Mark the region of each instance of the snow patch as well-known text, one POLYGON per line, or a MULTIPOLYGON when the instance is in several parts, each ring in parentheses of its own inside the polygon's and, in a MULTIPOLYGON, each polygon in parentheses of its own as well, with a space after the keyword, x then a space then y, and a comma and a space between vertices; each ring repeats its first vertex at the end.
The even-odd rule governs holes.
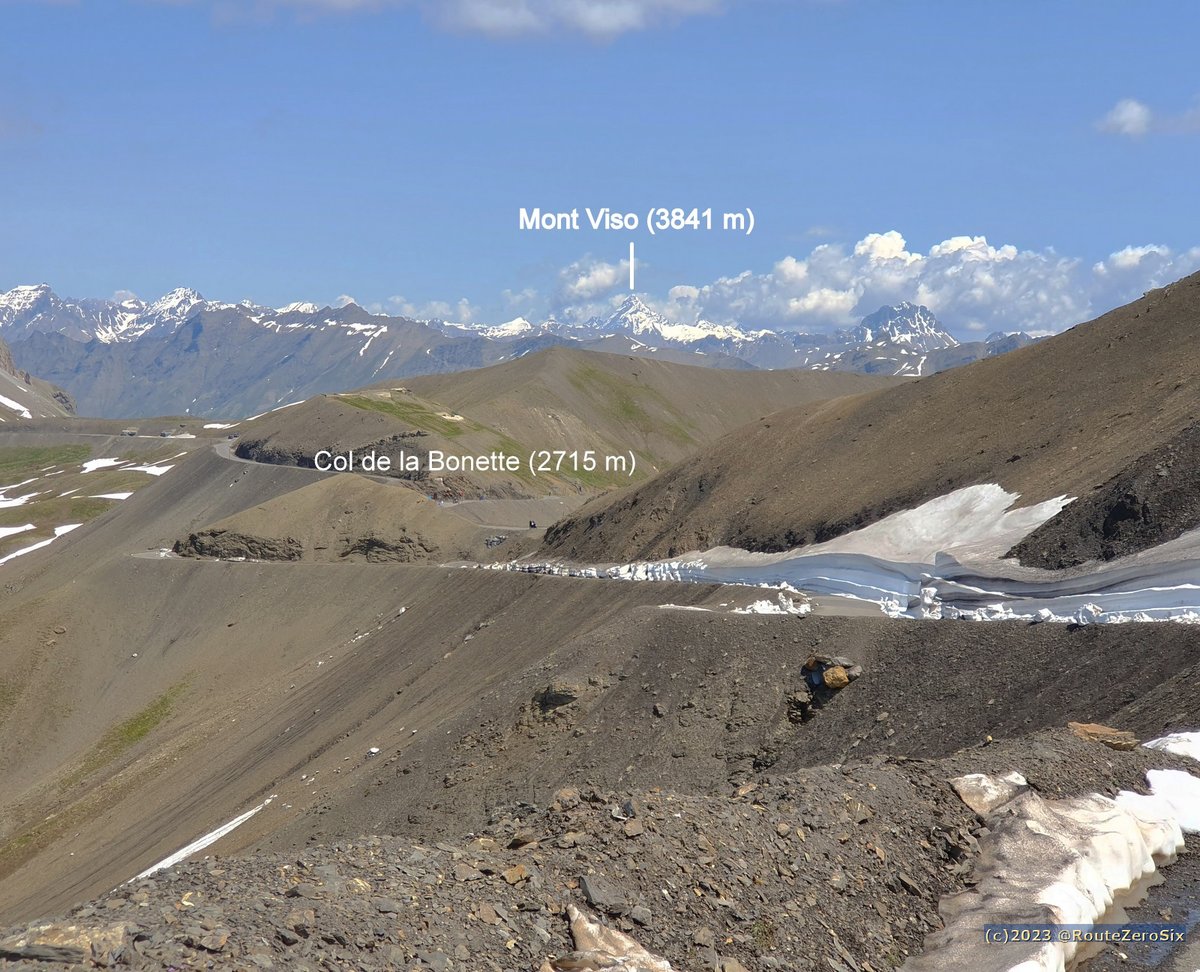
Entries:
POLYGON ((990 850, 976 867, 974 887, 941 901, 944 928, 927 937, 924 954, 905 967, 923 972, 969 969, 979 972, 1058 972, 1070 966, 1080 950, 1077 941, 998 946, 986 940, 980 929, 988 923, 1082 925, 1124 920, 1124 907, 1137 901, 1160 867, 1171 864, 1184 846, 1183 827, 1194 832, 1200 805, 1200 778, 1176 771, 1152 771, 1147 774, 1150 795, 1121 791, 1114 800, 1098 794, 1062 800, 1047 800, 1027 790, 988 817, 990 850))
POLYGON ((796 602, 784 592, 781 591, 775 600, 765 599, 757 600, 748 606, 734 609, 732 613, 739 614, 782 615, 805 615, 811 612, 812 608, 811 604, 807 602, 796 602))
POLYGON ((1200 761, 1200 732, 1178 732, 1146 742, 1145 747, 1188 757, 1200 761))
POLYGON ((174 468, 174 464, 162 464, 158 465, 146 465, 129 467, 127 471, 131 471, 140 472, 157 477, 163 475, 174 468))
POLYGON ((55 528, 54 536, 50 538, 18 550, 0 559, 0 566, 12 560, 48 546, 60 537, 82 526, 82 524, 70 524, 55 528))
POLYGON ((89 473, 100 469, 112 467, 120 465, 127 460, 115 458, 101 458, 87 461, 82 464, 82 473, 89 473))
POLYGON ((239 827, 258 813, 275 800, 277 795, 273 794, 257 806, 201 837, 138 874, 131 880, 135 881, 151 875, 161 870, 169 868, 206 848, 239 827))
POLYGON ((23 418, 28 419, 32 419, 32 415, 29 409, 17 402, 4 396, 0 395, 0 404, 19 414, 23 418))
POLYGON ((39 495, 38 491, 20 496, 9 498, 0 493, 0 509, 13 508, 22 506, 31 499, 39 495))
POLYGON ((1000 564, 1000 555, 1071 502, 1065 496, 1020 509, 1011 508, 1018 497, 993 484, 963 488, 829 542, 768 555, 724 546, 669 561, 638 562, 608 567, 575 567, 556 563, 496 565, 504 569, 611 579, 710 583, 760 587, 852 599, 876 605, 886 616, 897 618, 985 621, 997 620, 1085 624, 1166 621, 1200 624, 1200 562, 1194 559, 1169 562, 1126 561, 1082 574, 1053 577, 1000 564))

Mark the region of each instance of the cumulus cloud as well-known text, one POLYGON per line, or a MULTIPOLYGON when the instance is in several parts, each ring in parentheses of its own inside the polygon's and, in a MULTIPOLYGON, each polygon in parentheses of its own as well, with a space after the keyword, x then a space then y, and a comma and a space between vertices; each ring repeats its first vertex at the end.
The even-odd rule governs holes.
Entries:
POLYGON ((929 306, 951 330, 961 333, 1001 330, 1046 333, 1059 331, 1140 296, 1143 292, 1200 269, 1200 247, 1176 253, 1164 245, 1128 246, 1089 266, 1079 259, 1060 255, 1052 250, 1021 250, 1011 245, 994 245, 983 236, 954 236, 930 246, 926 253, 911 249, 901 234, 895 230, 867 235, 851 247, 824 243, 802 257, 786 256, 767 273, 744 272, 700 285, 683 284, 672 287, 657 305, 664 314, 687 322, 702 319, 747 326, 820 332, 852 325, 881 306, 908 300, 929 306))
POLYGON ((367 308, 371 313, 404 317, 420 320, 440 320, 455 323, 470 323, 477 320, 479 311, 467 298, 462 297, 453 302, 437 300, 422 302, 415 302, 397 294, 388 298, 384 301, 370 304, 367 308))
POLYGON ((1118 101, 1108 113, 1097 123, 1102 132, 1130 137, 1141 137, 1149 132, 1153 118, 1153 113, 1147 105, 1133 98, 1125 98, 1118 101))
POLYGON ((568 303, 593 301, 610 294, 619 287, 628 283, 629 269, 628 260, 623 260, 615 264, 587 257, 562 269, 559 274, 559 294, 568 303))
MULTIPOLYGON (((193 2, 208 2, 221 17, 227 19, 258 19, 276 12, 291 13, 302 17, 379 11, 391 8, 417 8, 431 23, 450 29, 481 33, 496 37, 508 37, 564 31, 575 32, 599 39, 610 39, 625 33, 677 22, 688 17, 719 12, 724 0, 189 0, 193 2)), ((161 3, 190 2, 186 0, 156 0, 161 3)))
MULTIPOLYGON (((868 234, 852 245, 824 243, 801 256, 786 255, 765 272, 747 270, 706 283, 680 282, 654 293, 640 295, 651 307, 676 322, 736 323, 748 329, 800 330, 817 334, 851 326, 882 306, 907 300, 930 307, 949 331, 971 340, 995 331, 1024 331, 1037 335, 1055 333, 1140 297, 1143 293, 1200 270, 1200 246, 1178 251, 1162 244, 1128 245, 1093 263, 1056 253, 1053 249, 1027 250, 1008 244, 994 244, 982 235, 955 235, 931 245, 924 251, 911 245, 897 230, 868 234)), ((504 291, 487 317, 469 300, 416 302, 399 295, 366 306, 371 312, 460 323, 496 323, 500 313, 544 320, 548 314, 571 323, 606 317, 628 296, 628 262, 609 262, 588 256, 559 269, 551 287, 504 291)), ((340 307, 353 299, 345 294, 336 301, 340 307)))
POLYGON ((1175 113, 1159 113, 1146 104, 1133 98, 1125 98, 1118 101, 1109 112, 1096 123, 1101 132, 1137 139, 1150 134, 1191 134, 1200 133, 1200 102, 1186 110, 1175 113))
POLYGON ((540 301, 540 294, 534 287, 527 287, 520 290, 504 289, 501 296, 506 307, 525 310, 540 301))

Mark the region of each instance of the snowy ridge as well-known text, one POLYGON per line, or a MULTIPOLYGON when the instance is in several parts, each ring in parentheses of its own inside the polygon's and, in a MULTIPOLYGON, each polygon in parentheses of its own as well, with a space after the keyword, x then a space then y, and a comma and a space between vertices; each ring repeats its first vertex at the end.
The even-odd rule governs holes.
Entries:
MULTIPOLYGON (((445 333, 472 333, 496 342, 543 335, 584 342, 621 334, 632 339, 637 350, 655 351, 664 346, 705 354, 718 349, 734 355, 766 353, 796 357, 778 365, 808 367, 818 370, 842 370, 851 351, 898 365, 874 369, 899 374, 921 374, 927 354, 960 346, 927 308, 907 301, 877 310, 856 327, 825 335, 748 328, 734 321, 721 324, 701 319, 691 323, 674 321, 651 308, 639 295, 630 295, 607 316, 568 321, 553 317, 538 321, 523 315, 499 324, 450 322, 436 319, 421 322, 445 333)), ((178 288, 151 302, 131 296, 111 300, 59 298, 47 284, 18 286, 0 296, 0 333, 18 339, 32 331, 57 332, 83 342, 94 340, 107 344, 137 341, 154 333, 173 333, 181 324, 201 313, 230 312, 276 332, 333 328, 374 336, 383 333, 390 316, 366 311, 352 303, 336 310, 299 300, 274 309, 249 302, 231 303, 209 300, 192 288, 178 288), (348 313, 377 323, 353 326, 344 319, 348 313)), ((1005 343, 1024 336, 999 334, 988 337, 988 344, 1005 343)))
POLYGON ((958 347, 960 343, 943 329, 931 311, 926 307, 903 301, 895 306, 883 307, 863 319, 862 323, 846 332, 847 340, 856 344, 882 346, 888 343, 906 345, 913 351, 922 352, 958 347))
POLYGON ((603 319, 593 317, 588 326, 603 333, 627 333, 635 336, 657 338, 677 344, 691 344, 712 339, 719 341, 748 342, 775 333, 767 330, 751 332, 734 325, 719 325, 701 319, 694 324, 676 323, 650 309, 639 297, 631 294, 613 314, 603 319))

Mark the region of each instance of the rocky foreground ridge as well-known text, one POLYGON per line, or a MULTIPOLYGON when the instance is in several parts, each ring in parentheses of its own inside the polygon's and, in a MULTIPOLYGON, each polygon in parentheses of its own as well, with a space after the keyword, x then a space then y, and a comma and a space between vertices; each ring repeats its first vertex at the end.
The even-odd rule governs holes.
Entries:
POLYGON ((874 972, 901 966, 941 924, 937 907, 942 896, 969 887, 987 827, 957 796, 947 781, 962 772, 1022 770, 1034 788, 1048 797, 1143 787, 1147 767, 1169 765, 1176 757, 1143 749, 1121 751, 1058 729, 1009 743, 983 744, 939 761, 875 758, 856 764, 820 766, 786 778, 765 777, 713 796, 690 796, 658 790, 633 794, 599 790, 587 784, 560 790, 549 807, 518 805, 498 809, 483 832, 421 843, 380 836, 309 848, 299 854, 197 859, 125 885, 63 917, 0 933, 0 967, 279 969, 527 970, 820 970, 874 972))

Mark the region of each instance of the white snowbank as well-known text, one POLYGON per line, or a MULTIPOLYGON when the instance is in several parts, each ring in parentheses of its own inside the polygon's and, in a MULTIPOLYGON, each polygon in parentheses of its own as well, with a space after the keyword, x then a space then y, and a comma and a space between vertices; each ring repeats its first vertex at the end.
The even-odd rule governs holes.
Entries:
POLYGON ((70 524, 55 528, 55 532, 54 537, 44 540, 13 552, 0 559, 0 566, 12 560, 48 546, 60 537, 78 528, 81 524, 70 524))
POLYGON ((35 524, 25 524, 27 525, 12 527, 0 527, 0 539, 26 532, 35 528, 35 524))
POLYGON ((983 484, 959 489, 909 510, 900 511, 868 526, 830 541, 805 548, 809 553, 858 553, 886 560, 933 562, 941 555, 953 555, 959 560, 1000 557, 1029 533, 1056 515, 1072 501, 1072 497, 1062 496, 1025 508, 1011 509, 1020 496, 994 484, 983 484))
POLYGON ((210 423, 203 425, 203 429, 208 430, 225 430, 236 427, 239 423, 236 422, 232 423, 210 423))
MULTIPOLYGON (((1078 956, 1079 942, 1014 943, 996 944, 981 932, 987 924, 1084 925, 1126 921, 1124 908, 1138 902, 1159 868, 1171 864, 1184 846, 1184 833, 1200 833, 1200 778, 1179 770, 1152 770, 1146 773, 1150 794, 1122 791, 1113 799, 1098 794, 1062 800, 1046 800, 1031 790, 1008 786, 1006 781, 977 774, 954 782, 972 781, 967 790, 995 795, 1016 794, 985 811, 989 831, 970 889, 944 898, 940 906, 944 927, 926 938, 924 953, 904 964, 912 972, 938 972, 970 968, 974 972, 1062 972, 1078 956)), ((1146 745, 1180 753, 1200 743, 1200 733, 1178 733, 1146 745)))
POLYGON ((1143 743, 1146 747, 1189 757, 1200 761, 1200 732, 1178 732, 1143 743))
POLYGON ((101 469, 121 465, 125 460, 117 458, 102 458, 87 461, 82 464, 82 473, 88 473, 101 469))
POLYGON ((877 605, 882 613, 894 618, 1041 621, 1084 624, 1166 620, 1200 624, 1200 559, 1185 559, 1154 563, 1136 560, 1068 576, 1017 571, 1012 564, 1000 565, 997 558, 1030 531, 1063 508, 1068 501, 1065 496, 1021 510, 1008 509, 1017 497, 992 484, 964 488, 827 543, 767 555, 724 546, 671 561, 636 562, 607 568, 538 564, 495 565, 504 569, 629 580, 656 580, 757 586, 859 600, 877 605))
POLYGON ((924 953, 904 966, 914 972, 971 969, 975 972, 1062 972, 1076 955, 1079 943, 1054 941, 1040 944, 998 944, 986 940, 981 928, 992 922, 1007 924, 1097 924, 1109 918, 1123 921, 1123 906, 1131 903, 1158 868, 1173 862, 1184 844, 1178 802, 1190 799, 1200 803, 1200 779, 1180 772, 1170 794, 1159 792, 1163 781, 1151 779, 1152 794, 1144 795, 1123 791, 1114 800, 1097 794, 1051 802, 1028 790, 988 816, 987 850, 975 869, 976 886, 942 901, 943 929, 927 937, 924 953))
POLYGON ((798 603, 794 601, 786 593, 781 591, 775 600, 765 599, 757 600, 748 606, 734 609, 732 613, 739 614, 785 615, 805 615, 811 612, 812 608, 810 603, 802 601, 798 603))
POLYGON ((214 843, 243 824, 271 803, 277 797, 273 794, 257 806, 192 842, 166 858, 136 875, 132 880, 138 880, 159 871, 173 866, 214 843))
POLYGON ((32 419, 32 414, 26 407, 15 401, 4 396, 0 395, 0 404, 17 413, 23 418, 28 419, 32 419))
POLYGON ((10 498, 0 494, 0 509, 15 508, 25 505, 29 500, 39 495, 38 491, 24 495, 10 498))
POLYGON ((1173 817, 1183 831, 1187 833, 1200 833, 1200 779, 1186 772, 1179 770, 1149 770, 1147 774, 1147 779, 1154 797, 1170 805, 1173 817))
POLYGON ((131 490, 127 492, 118 492, 102 494, 98 494, 88 497, 90 498, 94 498, 118 500, 125 500, 134 494, 131 490))

